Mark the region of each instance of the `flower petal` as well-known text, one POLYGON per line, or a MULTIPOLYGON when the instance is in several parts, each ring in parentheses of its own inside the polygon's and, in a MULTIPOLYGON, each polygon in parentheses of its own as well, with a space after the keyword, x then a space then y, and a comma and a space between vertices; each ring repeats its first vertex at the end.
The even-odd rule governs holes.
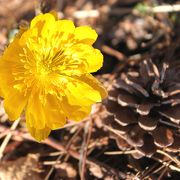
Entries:
POLYGON ((107 92, 106 91, 98 81, 91 75, 90 75, 87 74, 80 77, 75 77, 70 79, 68 84, 67 85, 67 89, 65 93, 66 95, 67 96, 63 97, 62 105, 63 103, 62 107, 68 118, 73 120, 77 121, 81 120, 90 114, 92 105, 93 104, 96 102, 101 102, 102 98, 106 97, 107 96, 107 92))
POLYGON ((95 30, 94 31, 91 27, 87 26, 80 26, 82 27, 78 27, 76 28, 74 33, 75 37, 74 37, 79 43, 83 43, 91 45, 95 42, 98 36, 95 30))
POLYGON ((65 66, 68 67, 64 70, 64 74, 65 73, 73 75, 84 74, 88 72, 95 72, 101 68, 103 64, 103 56, 99 50, 98 49, 94 49, 92 46, 85 44, 76 44, 71 47, 66 49, 64 53, 67 59, 65 66))
POLYGON ((58 35, 58 39, 59 37, 58 41, 66 41, 65 44, 66 42, 65 46, 67 46, 68 42, 72 36, 74 32, 75 28, 74 23, 70 20, 60 20, 56 21, 54 28, 55 35, 59 34, 58 35))
POLYGON ((39 39, 40 41, 41 37, 46 39, 46 38, 50 36, 54 30, 53 26, 54 26, 56 21, 54 16, 50 13, 45 13, 47 14, 41 14, 37 16, 31 21, 30 28, 23 33, 20 38, 19 44, 22 46, 26 46, 28 42, 29 43, 28 48, 33 49, 31 46, 35 46, 39 44, 38 39, 39 39))
POLYGON ((5 110, 8 115, 9 119, 11 120, 15 120, 19 118, 21 113, 22 113, 23 110, 27 103, 27 97, 26 97, 18 91, 16 89, 12 89, 6 97, 5 95, 4 106, 5 110))
POLYGON ((2 61, 11 62, 20 62, 20 58, 19 54, 22 54, 23 53, 23 49, 22 48, 19 44, 19 40, 20 39, 16 38, 12 41, 14 42, 11 42, 5 50, 2 57, 2 61))
POLYGON ((29 126, 27 122, 26 125, 31 135, 39 142, 40 142, 48 137, 51 131, 51 129, 47 127, 46 127, 42 129, 37 129, 34 127, 29 126))
MULTIPOLYGON (((10 65, 11 63, 6 62, 4 67, 5 68, 0 71, 0 80, 1 84, 0 89, 0 96, 5 98, 9 94, 11 93, 11 89, 13 91, 15 90, 13 89, 21 91, 25 86, 26 85, 22 84, 22 80, 17 80, 13 77, 10 65), (8 66, 9 63, 9 69, 5 67, 8 66)), ((0 63, 0 70, 3 66, 1 66, 3 63, 0 63)), ((14 68, 16 68, 15 66, 15 62, 14 64, 14 68)), ((16 73, 15 69, 14 72, 15 73, 16 73)))
POLYGON ((0 97, 4 97, 3 87, 0 87, 0 97))
POLYGON ((73 77, 75 78, 71 78, 71 80, 67 85, 66 95, 68 98, 68 100, 69 104, 73 105, 82 106, 88 106, 94 104, 96 102, 100 102, 102 100, 100 92, 95 89, 85 82, 81 81, 82 80, 77 78, 79 77, 73 77))
MULTIPOLYGON (((24 68, 20 60, 21 59, 19 55, 23 53, 23 51, 19 44, 18 43, 19 39, 17 38, 15 38, 11 44, 8 47, 5 51, 3 55, 0 59, 0 73, 1 91, 1 96, 4 97, 9 93, 12 87, 16 84, 14 75, 13 74, 21 73, 24 68)), ((24 76, 24 73, 23 74, 24 76)))
POLYGON ((41 102, 38 94, 34 94, 32 97, 32 94, 29 98, 26 112, 26 120, 28 124, 28 127, 33 127, 37 129, 44 129, 46 124, 46 122, 45 124, 46 119, 43 106, 42 102, 41 102))
POLYGON ((47 101, 45 107, 44 106, 44 111, 46 119, 46 124, 50 129, 54 130, 64 126, 66 122, 66 116, 61 107, 60 104, 56 98, 57 97, 51 96, 53 95, 48 95, 47 97, 47 101))
POLYGON ((86 83, 90 86, 95 90, 99 92, 101 96, 101 99, 103 99, 107 97, 108 95, 107 91, 101 83, 94 77, 92 77, 94 76, 90 74, 87 74, 83 75, 79 77, 76 78, 78 79, 85 82, 86 83))
POLYGON ((82 120, 90 114, 92 108, 90 104, 90 106, 83 106, 83 107, 81 106, 69 104, 68 99, 65 97, 63 97, 62 104, 63 111, 65 112, 67 117, 69 117, 67 118, 74 121, 78 121, 82 120))
POLYGON ((17 38, 15 38, 9 45, 5 50, 3 55, 4 56, 0 57, 0 73, 1 91, 1 96, 4 97, 8 94, 10 90, 15 84, 15 79, 13 75, 13 73, 18 73, 21 71, 22 73, 22 69, 24 69, 23 65, 21 63, 19 54, 22 54, 23 52, 23 51, 18 42, 19 42, 19 39, 17 38))
POLYGON ((7 65, 2 58, 1 60, 0 58, 0 70, 1 68, 0 75, 0 81, 1 83, 0 90, 1 88, 0 93, 1 91, 0 95, 1 97, 5 97, 9 92, 9 84, 11 84, 13 80, 13 77, 11 75, 11 71, 8 67, 7 69, 7 65))
POLYGON ((32 20, 30 25, 30 29, 37 28, 40 36, 41 34, 43 37, 47 37, 49 36, 49 32, 52 31, 52 27, 54 26, 55 22, 56 21, 54 16, 50 13, 45 13, 47 14, 41 14, 37 16, 32 20))

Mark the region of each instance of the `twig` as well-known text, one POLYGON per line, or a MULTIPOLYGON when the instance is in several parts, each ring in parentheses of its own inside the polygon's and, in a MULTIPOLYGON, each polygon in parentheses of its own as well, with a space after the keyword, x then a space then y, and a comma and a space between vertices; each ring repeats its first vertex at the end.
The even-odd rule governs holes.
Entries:
POLYGON ((118 130, 116 130, 104 124, 103 123, 104 128, 111 132, 115 134, 121 138, 125 140, 127 139, 119 133, 118 134, 118 130))
POLYGON ((107 53, 107 54, 115 57, 120 61, 124 61, 126 58, 124 54, 106 45, 103 45, 101 48, 103 52, 107 53))
POLYGON ((162 180, 164 175, 166 172, 168 168, 167 166, 166 166, 161 173, 157 180, 162 180))
POLYGON ((137 150, 129 150, 125 151, 116 151, 106 152, 103 154, 110 155, 115 155, 128 154, 132 154, 138 152, 137 150))
POLYGON ((180 4, 177 4, 173 5, 163 5, 154 7, 149 10, 152 11, 154 13, 163 13, 172 12, 176 12, 180 11, 180 4))
POLYGON ((67 124, 63 127, 58 129, 58 130, 72 127, 73 126, 78 126, 82 124, 88 120, 90 119, 87 118, 79 122, 71 122, 67 124))
POLYGON ((3 155, 3 153, 6 147, 12 136, 13 132, 12 131, 16 129, 16 128, 18 125, 20 121, 20 119, 19 119, 15 121, 14 121, 10 129, 11 131, 8 132, 10 133, 7 134, 0 147, 0 161, 2 159, 3 155))
POLYGON ((64 152, 49 152, 51 153, 47 153, 41 154, 41 158, 43 156, 49 156, 53 157, 54 156, 58 156, 64 154, 64 152))
POLYGON ((171 156, 167 153, 163 151, 159 150, 157 150, 157 153, 161 154, 167 157, 178 165, 179 168, 180 166, 180 161, 177 159, 171 156))
POLYGON ((157 172, 161 170, 165 165, 160 164, 162 165, 158 168, 159 164, 157 161, 156 163, 151 166, 152 167, 147 167, 144 171, 140 172, 139 177, 141 179, 145 179, 156 172, 157 170, 157 172))
POLYGON ((41 13, 41 0, 40 1, 38 0, 34 0, 35 12, 36 16, 37 15, 41 13))
MULTIPOLYGON (((77 151, 70 149, 66 150, 66 148, 58 142, 52 139, 53 138, 49 138, 45 141, 44 142, 44 143, 56 149, 57 150, 62 151, 69 154, 72 157, 78 160, 80 160, 80 155, 77 151)), ((86 164, 92 165, 93 166, 98 164, 99 165, 103 167, 108 170, 108 173, 109 171, 112 175, 116 176, 125 178, 123 177, 127 176, 122 172, 119 172, 118 170, 118 172, 111 167, 98 161, 93 160, 89 158, 86 158, 86 164)), ((26 137, 28 139, 29 139, 27 135, 26 137)))
MULTIPOLYGON (((78 135, 82 128, 79 128, 78 130, 72 137, 66 146, 63 151, 64 153, 60 155, 59 156, 56 160, 57 161, 54 161, 58 163, 64 154, 67 153, 67 152, 71 145, 73 140, 74 140, 74 136, 75 137, 78 135)), ((48 180, 50 177, 55 167, 56 166, 52 166, 50 170, 47 175, 46 174, 45 180, 48 180)), ((47 141, 46 139, 45 143, 47 141)), ((57 163, 53 164, 56 165, 56 164, 57 163)))
MULTIPOLYGON (((164 13, 179 12, 180 10, 180 4, 177 4, 173 5, 162 5, 154 7, 152 7, 144 5, 143 8, 143 12, 148 13, 164 13)), ((129 8, 109 8, 105 13, 107 14, 119 16, 122 16, 122 14, 132 13, 136 14, 142 11, 140 9, 139 11, 136 7, 135 9, 129 8)))
POLYGON ((91 135, 92 129, 92 117, 91 120, 86 122, 84 129, 84 138, 81 148, 81 157, 79 163, 79 168, 81 180, 84 180, 85 176, 84 177, 85 173, 86 158, 87 156, 87 150, 91 135))
MULTIPOLYGON (((52 147, 57 150, 61 151, 66 152, 66 150, 64 146, 63 146, 58 142, 57 142, 54 140, 50 138, 48 138, 44 143, 52 147)), ((103 164, 97 161, 93 161, 89 159, 86 159, 86 163, 92 165, 96 164, 100 164, 106 169, 107 169, 113 173, 111 174, 116 174, 117 176, 117 172, 114 169, 110 167, 105 164, 103 164)), ((151 158, 168 167, 172 170, 179 172, 180 172, 180 168, 173 165, 168 165, 170 164, 157 158, 152 156, 151 158)), ((81 155, 77 152, 71 149, 70 148, 67 152, 69 155, 78 160, 79 160, 80 156, 81 155)), ((35 141, 29 134, 30 133, 25 134, 20 133, 19 135, 20 135, 24 138, 28 140, 35 141)), ((120 172, 118 173, 120 173, 122 177, 126 177, 124 173, 120 172)))
MULTIPOLYGON (((60 151, 65 154, 65 153, 78 160, 80 160, 80 156, 79 152, 76 151, 70 148, 68 150, 61 144, 55 140, 49 137, 48 139, 43 142, 45 144, 59 151, 60 151)), ((86 164, 94 166, 95 165, 103 166, 101 167, 105 169, 114 177, 119 177, 121 179, 125 179, 126 176, 127 175, 122 172, 115 169, 110 166, 108 166, 108 165, 98 161, 91 158, 87 158, 85 162, 86 162, 86 164)), ((22 133, 16 134, 13 136, 18 136, 19 138, 19 136, 27 140, 36 142, 34 138, 31 137, 29 133, 24 133, 20 132, 22 133)))
POLYGON ((155 157, 150 157, 153 159, 164 165, 168 167, 172 170, 179 172, 180 172, 180 168, 173 165, 170 165, 170 163, 168 163, 162 160, 155 157))
POLYGON ((45 161, 44 160, 43 165, 49 166, 50 165, 56 165, 61 163, 61 161, 60 161, 54 160, 56 161, 45 161))
MULTIPOLYGON (((162 163, 160 167, 155 169, 152 173, 153 174, 160 172, 164 167, 169 167, 163 164, 162 163)), ((166 163, 169 164, 171 163, 166 163)))
MULTIPOLYGON (((178 4, 174 4, 176 5, 162 5, 153 7, 145 6, 144 4, 144 11, 148 13, 162 13, 175 12, 179 12, 180 10, 180 5, 178 4)), ((81 19, 93 17, 99 17, 100 15, 100 14, 99 10, 95 9, 91 10, 80 10, 73 13, 74 18, 81 19)), ((115 15, 121 15, 125 13, 130 13, 132 10, 132 8, 110 8, 104 13, 109 13, 115 15)), ((136 12, 138 10, 136 9, 132 11, 136 12)))
POLYGON ((74 18, 78 19, 91 18, 99 17, 100 14, 98 10, 87 10, 89 11, 85 10, 79 10, 81 11, 77 11, 73 13, 74 18))

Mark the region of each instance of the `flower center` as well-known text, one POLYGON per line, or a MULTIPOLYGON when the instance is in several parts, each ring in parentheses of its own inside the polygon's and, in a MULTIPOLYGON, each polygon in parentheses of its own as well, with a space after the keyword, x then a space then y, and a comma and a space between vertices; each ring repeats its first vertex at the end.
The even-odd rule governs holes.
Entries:
POLYGON ((36 67, 36 73, 37 77, 41 79, 41 78, 45 78, 46 77, 52 72, 51 65, 47 63, 40 61, 42 62, 37 62, 36 67))

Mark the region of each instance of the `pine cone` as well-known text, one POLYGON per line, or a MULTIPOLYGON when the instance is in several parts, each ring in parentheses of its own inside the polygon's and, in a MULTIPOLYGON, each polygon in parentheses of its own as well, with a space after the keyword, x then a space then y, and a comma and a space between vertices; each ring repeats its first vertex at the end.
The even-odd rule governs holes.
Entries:
POLYGON ((108 98, 106 107, 112 116, 111 126, 114 128, 117 136, 117 143, 118 141, 118 135, 126 140, 130 145, 134 147, 146 156, 150 156, 155 153, 157 149, 162 149, 173 152, 177 152, 180 148, 180 140, 179 142, 180 134, 180 63, 175 66, 169 66, 164 63, 160 69, 150 60, 144 60, 140 65, 139 71, 135 72, 131 72, 124 74, 118 79, 114 83, 109 93, 109 98, 108 98))

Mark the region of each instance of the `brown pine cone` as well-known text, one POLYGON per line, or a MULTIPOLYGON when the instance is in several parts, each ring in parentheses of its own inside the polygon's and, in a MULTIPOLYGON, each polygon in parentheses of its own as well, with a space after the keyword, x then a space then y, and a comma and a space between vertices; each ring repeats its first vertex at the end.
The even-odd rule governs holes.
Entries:
POLYGON ((175 66, 169 66, 164 63, 160 69, 150 60, 145 60, 140 65, 139 72, 131 72, 124 74, 118 79, 114 83, 109 93, 109 97, 106 104, 107 109, 112 116, 112 120, 110 124, 115 131, 117 136, 117 143, 118 141, 118 134, 126 140, 130 145, 134 147, 146 156, 150 156, 155 153, 157 149, 162 149, 173 152, 176 152, 180 150, 180 80, 180 63, 175 66))

